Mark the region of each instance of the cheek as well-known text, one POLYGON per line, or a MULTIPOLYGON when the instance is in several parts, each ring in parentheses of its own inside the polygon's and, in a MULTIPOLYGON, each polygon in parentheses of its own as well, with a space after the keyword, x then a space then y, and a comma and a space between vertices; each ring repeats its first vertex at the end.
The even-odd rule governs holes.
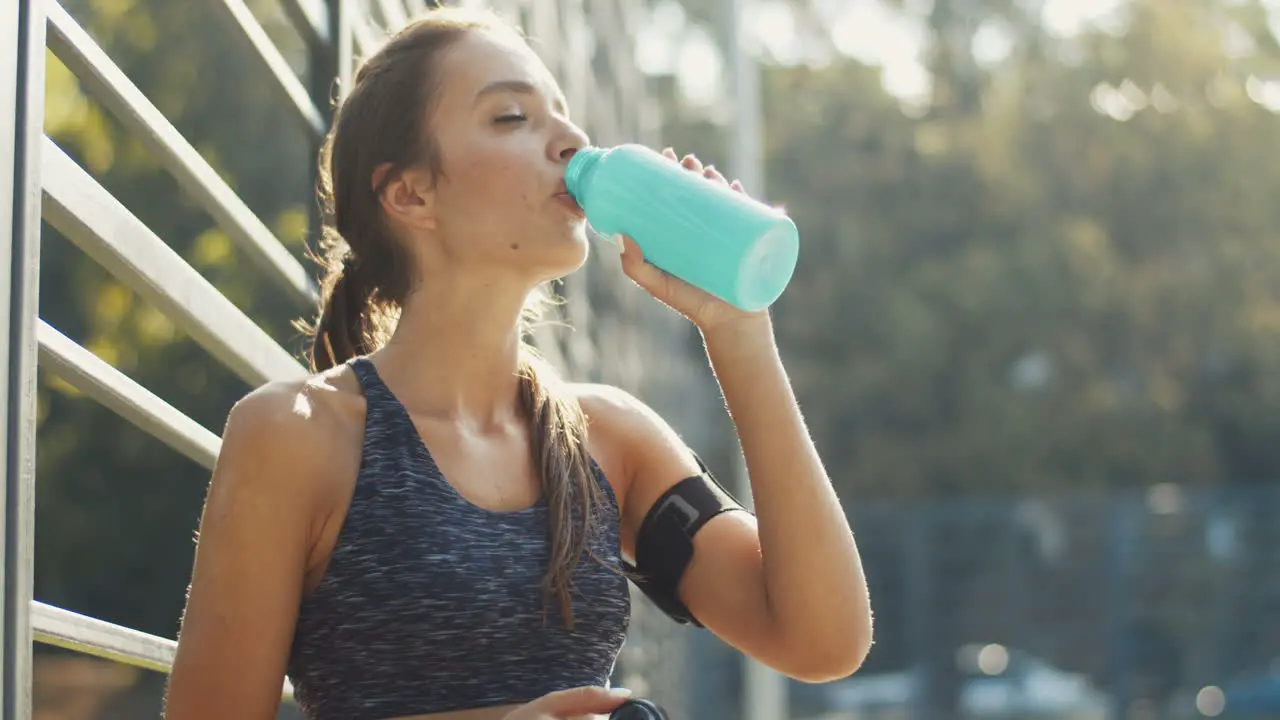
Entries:
POLYGON ((463 166, 465 185, 474 197, 482 198, 488 208, 502 207, 514 213, 534 206, 540 191, 540 180, 537 166, 514 148, 495 147, 491 145, 481 150, 474 151, 463 166))
POLYGON ((526 168, 517 163, 505 162, 494 167, 491 174, 481 180, 487 183, 495 203, 509 209, 512 212, 528 211, 534 204, 536 193, 536 180, 526 168))

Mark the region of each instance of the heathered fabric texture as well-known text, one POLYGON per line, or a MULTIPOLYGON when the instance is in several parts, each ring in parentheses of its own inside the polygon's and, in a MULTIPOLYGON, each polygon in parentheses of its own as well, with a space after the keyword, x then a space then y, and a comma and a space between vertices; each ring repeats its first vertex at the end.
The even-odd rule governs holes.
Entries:
POLYGON ((405 409, 365 358, 350 361, 366 397, 367 413, 361 465, 352 500, 323 580, 301 605, 287 672, 300 705, 311 720, 370 720, 524 702, 560 688, 607 684, 631 618, 627 579, 610 568, 621 568, 618 506, 610 485, 594 461, 591 466, 604 498, 589 546, 596 559, 584 557, 574 575, 574 631, 566 630, 556 602, 545 603, 541 583, 549 562, 548 509, 544 498, 529 508, 511 512, 488 511, 467 501, 444 479, 405 409))

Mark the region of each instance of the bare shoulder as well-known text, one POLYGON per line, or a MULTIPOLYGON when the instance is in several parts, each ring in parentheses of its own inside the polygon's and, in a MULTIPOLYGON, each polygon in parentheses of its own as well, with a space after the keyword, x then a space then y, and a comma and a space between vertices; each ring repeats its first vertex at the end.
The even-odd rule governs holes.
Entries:
POLYGON ((630 392, 612 385, 593 383, 573 383, 568 386, 572 395, 578 402, 589 422, 590 433, 601 441, 610 445, 632 445, 665 440, 672 440, 679 443, 679 438, 669 424, 654 410, 630 392))
POLYGON ((326 551, 319 541, 353 484, 358 465, 365 402, 344 368, 298 381, 269 383, 244 396, 231 410, 200 523, 195 562, 166 702, 168 718, 266 718, 275 716, 301 598, 322 567, 326 551))
POLYGON ((340 431, 350 418, 352 411, 363 404, 358 388, 344 371, 334 370, 297 380, 272 381, 255 389, 237 402, 228 417, 228 429, 237 428, 255 431, 272 431, 283 434, 286 440, 323 439, 325 434, 340 431))
POLYGON ((698 466, 687 446, 673 427, 653 409, 630 392, 611 385, 591 383, 574 383, 569 386, 573 395, 578 401, 589 421, 589 442, 608 454, 622 468, 628 487, 637 475, 680 478, 698 472, 698 466))
POLYGON ((228 415, 219 462, 256 468, 257 472, 233 474, 236 478, 279 487, 282 491, 295 492, 306 488, 309 494, 324 492, 326 483, 316 483, 317 478, 335 477, 334 471, 350 464, 353 456, 358 457, 365 402, 349 371, 337 369, 298 380, 270 382, 254 390, 237 402, 228 415))
POLYGON ((599 383, 568 383, 567 387, 572 396, 577 400, 590 421, 594 424, 598 423, 605 425, 652 424, 664 422, 648 405, 628 391, 611 385, 599 383))

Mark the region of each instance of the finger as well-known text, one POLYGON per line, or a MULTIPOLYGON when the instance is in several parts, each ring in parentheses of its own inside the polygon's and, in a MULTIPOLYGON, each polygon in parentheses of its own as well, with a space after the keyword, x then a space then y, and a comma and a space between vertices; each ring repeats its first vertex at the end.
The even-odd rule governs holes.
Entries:
POLYGON ((703 171, 704 177, 724 184, 728 184, 727 179, 712 165, 708 165, 703 171))
POLYGON ((631 696, 631 692, 623 688, 608 689, 595 686, 585 686, 550 693, 541 697, 529 704, 527 708, 559 718, 567 718, 575 716, 610 712, 631 696))
POLYGON ((641 250, 634 240, 624 235, 619 236, 623 250, 621 258, 623 272, 638 285, 642 288, 652 293, 664 280, 664 274, 660 269, 646 261, 641 250))
POLYGON ((613 237, 613 241, 621 248, 621 261, 624 272, 631 276, 633 270, 638 267, 647 264, 644 258, 643 253, 633 239, 625 235, 620 234, 613 237))
POLYGON ((735 179, 730 185, 731 188, 739 192, 746 192, 740 180, 735 179))
POLYGON ((663 150, 661 154, 669 159, 673 161, 678 161, 677 156, 673 148, 668 147, 663 150))
POLYGON ((687 153, 681 161, 681 164, 688 169, 700 172, 703 170, 703 166, 700 160, 695 156, 687 153))

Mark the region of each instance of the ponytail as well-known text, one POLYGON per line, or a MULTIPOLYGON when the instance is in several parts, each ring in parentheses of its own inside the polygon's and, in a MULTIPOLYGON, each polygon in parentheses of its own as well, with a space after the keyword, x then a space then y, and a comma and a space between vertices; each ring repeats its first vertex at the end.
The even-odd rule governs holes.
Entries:
POLYGON ((364 276, 358 260, 348 252, 330 273, 324 284, 320 314, 315 327, 309 357, 312 372, 320 372, 341 364, 354 357, 366 354, 372 350, 372 340, 369 325, 370 308, 374 287, 364 276))

